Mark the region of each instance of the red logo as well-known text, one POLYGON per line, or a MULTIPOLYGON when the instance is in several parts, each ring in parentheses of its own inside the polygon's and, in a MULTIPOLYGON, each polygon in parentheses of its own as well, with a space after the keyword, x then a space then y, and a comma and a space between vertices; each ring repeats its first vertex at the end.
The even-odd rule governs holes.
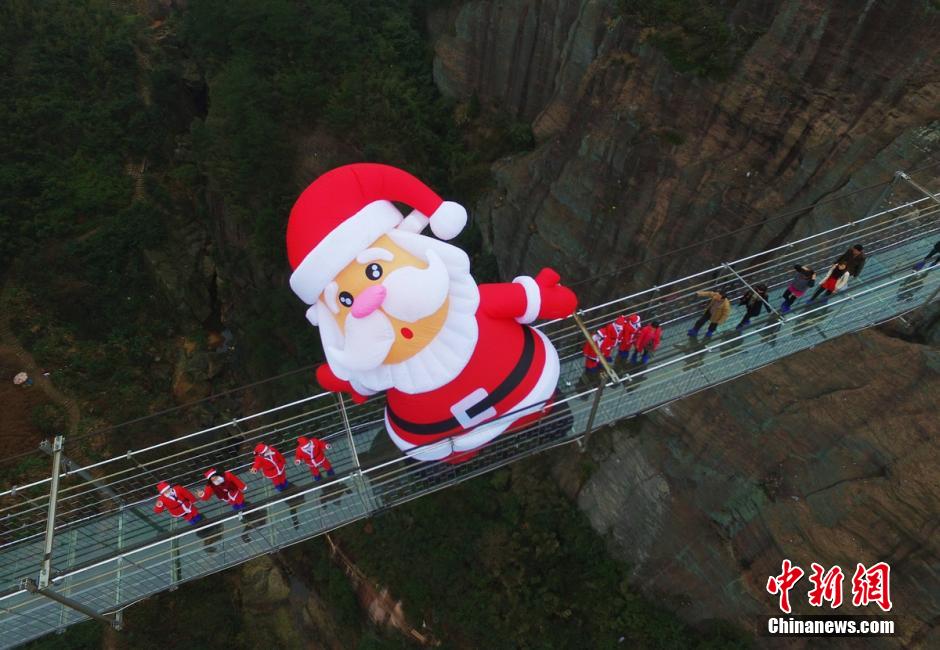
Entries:
POLYGON ((867 569, 862 564, 858 564, 852 580, 853 595, 852 604, 857 607, 864 606, 875 603, 885 612, 892 610, 892 603, 890 597, 890 566, 884 562, 880 562, 867 569))
MULTIPOLYGON (((868 568, 859 563, 852 579, 852 606, 863 607, 873 603, 878 605, 885 613, 893 608, 890 596, 890 566, 884 562, 879 562, 868 568)), ((824 602, 828 602, 831 609, 836 609, 843 604, 843 587, 845 576, 840 566, 836 565, 827 570, 821 565, 815 562, 811 564, 812 573, 808 576, 813 588, 807 593, 809 604, 814 607, 822 607, 824 602)), ((779 597, 778 605, 781 611, 788 614, 792 611, 789 592, 805 574, 803 569, 792 564, 789 559, 783 559, 781 574, 768 577, 766 588, 768 593, 779 597)))
POLYGON ((824 601, 829 602, 832 609, 838 608, 843 603, 843 586, 844 576, 840 566, 834 566, 826 573, 822 566, 815 562, 811 564, 812 572, 809 578, 813 585, 813 589, 807 594, 810 605, 817 607, 821 607, 824 601))
POLYGON ((784 559, 782 563, 782 573, 778 576, 773 576, 769 577, 766 587, 767 591, 772 595, 779 595, 779 608, 785 613, 790 613, 791 609, 789 597, 789 592, 793 587, 804 575, 804 571, 800 568, 792 565, 788 559, 784 559))

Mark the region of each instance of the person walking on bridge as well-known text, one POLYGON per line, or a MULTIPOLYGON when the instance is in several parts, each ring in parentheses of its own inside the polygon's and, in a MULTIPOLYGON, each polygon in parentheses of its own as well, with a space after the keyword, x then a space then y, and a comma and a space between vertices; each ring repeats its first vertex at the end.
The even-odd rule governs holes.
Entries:
POLYGON ((631 363, 635 365, 638 363, 638 355, 641 355, 640 362, 644 365, 648 363, 650 356, 659 346, 661 341, 662 331, 660 323, 654 320, 641 328, 637 334, 635 340, 631 363))
POLYGON ((634 344, 638 333, 641 327, 641 317, 637 314, 631 314, 618 316, 613 325, 617 334, 618 358, 618 362, 625 362, 630 355, 630 351, 634 344))
POLYGON ((744 316, 735 329, 740 331, 749 325, 752 319, 758 317, 764 308, 769 314, 772 311, 768 303, 768 292, 766 284, 754 284, 753 291, 749 292, 741 298, 740 304, 746 307, 744 316))
POLYGON ((855 244, 844 253, 836 260, 835 265, 841 264, 845 264, 848 271, 851 276, 856 278, 860 277, 866 261, 866 257, 863 251, 863 246, 860 244, 855 244))
POLYGON ((697 337, 700 329, 706 321, 710 321, 706 334, 706 338, 711 338, 719 325, 725 322, 731 313, 731 305, 727 295, 731 292, 726 288, 723 288, 716 292, 710 291, 699 291, 695 294, 701 297, 709 298, 709 302, 703 314, 687 333, 689 337, 697 337))
POLYGON ((218 472, 214 467, 205 472, 205 476, 208 481, 204 489, 197 494, 201 500, 209 500, 213 495, 231 506, 232 510, 238 512, 245 509, 246 505, 244 495, 247 488, 244 482, 239 479, 236 475, 229 471, 218 472))
POLYGON ((811 287, 815 285, 816 274, 814 270, 804 265, 795 265, 793 268, 795 273, 783 295, 783 301, 780 311, 785 314, 789 312, 794 302, 802 296, 811 287))
MULTIPOLYGON (((579 379, 576 387, 577 391, 589 390, 594 387, 601 368, 600 358, 594 348, 595 346, 608 363, 612 363, 612 354, 618 340, 618 336, 613 323, 608 323, 600 328, 592 335, 593 347, 590 342, 585 342, 582 351, 585 361, 585 370, 579 379)), ((587 399, 587 395, 581 395, 582 399, 587 399)))
POLYGON ((315 437, 308 438, 304 436, 300 436, 297 441, 297 448, 295 454, 295 464, 298 465, 302 462, 306 463, 310 470, 315 482, 321 481, 320 467, 324 470, 329 478, 334 476, 334 471, 330 462, 324 452, 332 447, 323 441, 315 437))
POLYGON ((923 260, 914 265, 914 270, 919 271, 924 268, 931 257, 935 257, 928 268, 932 268, 940 262, 940 240, 938 240, 931 251, 927 254, 923 260))
POLYGON ((160 513, 166 510, 174 518, 181 518, 193 526, 203 519, 195 506, 196 498, 192 493, 183 486, 179 484, 172 486, 166 482, 161 482, 156 486, 159 493, 153 512, 160 513))
POLYGON ((274 487, 278 492, 285 490, 289 485, 286 474, 286 462, 282 454, 275 447, 262 443, 258 443, 255 448, 254 453, 255 453, 254 462, 250 470, 251 473, 256 473, 260 470, 265 477, 271 480, 274 487))
POLYGON ((809 301, 810 303, 815 301, 824 291, 826 295, 822 298, 824 303, 832 294, 846 286, 850 276, 850 272, 847 264, 843 262, 839 262, 831 268, 809 301))

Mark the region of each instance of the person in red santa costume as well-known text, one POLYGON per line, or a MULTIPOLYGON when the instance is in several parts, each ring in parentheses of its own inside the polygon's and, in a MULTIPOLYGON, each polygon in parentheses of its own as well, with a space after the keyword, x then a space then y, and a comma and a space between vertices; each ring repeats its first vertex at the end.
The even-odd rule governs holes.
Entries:
POLYGON ((637 314, 631 314, 629 315, 620 315, 613 323, 614 328, 617 333, 618 358, 618 362, 626 362, 641 326, 641 317, 637 314))
POLYGON ((289 486, 286 474, 286 462, 282 454, 275 447, 262 443, 258 443, 254 450, 254 462, 249 472, 256 473, 260 470, 265 477, 271 480, 274 487, 279 493, 289 486))
POLYGON ((165 482, 161 482, 156 486, 159 493, 154 509, 154 513, 160 513, 166 510, 173 518, 182 518, 193 526, 203 519, 195 506, 196 497, 183 486, 178 484, 173 486, 165 482))
POLYGON ((330 462, 325 453, 332 446, 315 437, 308 438, 304 436, 300 436, 297 441, 297 448, 295 454, 295 464, 299 465, 302 461, 307 464, 315 481, 321 481, 320 467, 324 470, 329 478, 334 476, 334 471, 330 462))
POLYGON ((385 165, 364 163, 344 166, 323 174, 300 195, 291 212, 287 230, 288 257, 292 268, 290 287, 308 306, 307 319, 319 328, 327 361, 317 369, 317 380, 327 390, 348 393, 357 403, 385 390, 387 432, 400 449, 415 459, 460 462, 500 434, 537 420, 550 411, 559 373, 558 355, 546 336, 527 325, 539 318, 558 318, 570 315, 578 303, 573 291, 560 285, 558 273, 545 268, 535 277, 521 276, 508 283, 477 285, 471 275, 467 253, 444 241, 457 236, 467 222, 465 208, 443 199, 410 173, 385 165), (414 210, 404 217, 392 201, 408 205, 414 210), (427 225, 438 239, 419 234, 427 225))
POLYGON ((642 328, 638 334, 635 341, 635 348, 632 356, 631 363, 635 364, 640 363, 644 365, 648 363, 651 355, 660 345, 662 333, 662 328, 659 322, 654 320, 642 328), (641 357, 638 361, 638 353, 641 357))
POLYGON ((234 511, 239 512, 246 507, 244 493, 247 487, 236 475, 229 471, 219 472, 214 468, 205 471, 205 476, 208 481, 206 487, 197 494, 201 500, 208 500, 214 495, 219 499, 229 504, 234 511))

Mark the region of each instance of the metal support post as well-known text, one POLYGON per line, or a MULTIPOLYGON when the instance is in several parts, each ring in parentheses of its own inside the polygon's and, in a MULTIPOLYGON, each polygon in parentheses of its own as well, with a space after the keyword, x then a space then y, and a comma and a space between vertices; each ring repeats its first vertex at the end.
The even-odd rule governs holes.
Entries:
POLYGON ((35 581, 31 578, 24 578, 21 586, 31 593, 41 595, 92 618, 108 624, 115 628, 116 622, 114 615, 103 615, 93 609, 86 606, 79 602, 58 593, 46 587, 39 587, 35 581))
POLYGON ((52 470, 45 536, 41 568, 38 588, 43 589, 47 587, 51 578, 51 568, 55 523, 55 518, 61 466, 62 451, 64 444, 64 436, 55 436, 52 447, 53 456, 52 463, 52 470))
POLYGON ((779 318, 783 321, 786 319, 758 292, 754 288, 746 279, 742 276, 728 263, 721 264, 726 268, 748 288, 758 296, 762 303, 766 306, 779 318))
POLYGON ((588 420, 583 434, 585 441, 584 445, 582 447, 582 451, 586 450, 587 442, 587 438, 593 430, 593 426, 598 409, 600 400, 605 388, 605 383, 602 383, 597 387, 588 420))
POLYGON ((939 204, 940 204, 940 196, 931 192, 915 181, 905 172, 899 170, 896 173, 896 178, 902 179, 927 196, 939 204))
MULTIPOLYGON (((76 474, 89 483, 93 485, 99 490, 110 498, 123 506, 124 500, 107 485, 95 478, 86 470, 82 468, 63 453, 61 453, 61 463, 65 470, 66 474, 76 474)), ((48 440, 43 440, 39 446, 41 450, 51 456, 54 455, 53 444, 48 440)))
POLYGON ((581 317, 581 310, 574 312, 573 317, 577 325, 585 338, 598 357, 599 361, 612 381, 619 384, 620 379, 598 348, 591 335, 585 326, 581 317))
POLYGON ((337 400, 347 439, 350 449, 355 469, 360 470, 361 468, 356 447, 350 425, 347 412, 345 407, 344 398, 341 393, 336 393, 337 400))
POLYGON ((344 401, 344 396, 340 393, 336 393, 337 400, 350 451, 356 475, 355 483, 357 483, 359 495, 365 512, 371 512, 365 492, 366 486, 349 420, 344 401))

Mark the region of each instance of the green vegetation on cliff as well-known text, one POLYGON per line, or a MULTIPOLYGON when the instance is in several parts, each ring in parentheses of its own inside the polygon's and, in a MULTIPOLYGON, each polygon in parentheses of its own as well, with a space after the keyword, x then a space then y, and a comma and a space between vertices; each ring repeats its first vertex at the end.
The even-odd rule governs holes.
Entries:
POLYGON ((650 30, 649 41, 662 52, 677 71, 713 79, 724 80, 730 75, 739 58, 760 33, 746 25, 729 22, 728 16, 733 4, 725 0, 621 0, 621 6, 625 16, 650 30))
POLYGON ((536 461, 517 465, 406 504, 370 521, 367 527, 352 525, 335 533, 365 572, 391 588, 414 620, 425 620, 435 634, 456 647, 522 648, 744 648, 749 644, 737 631, 722 627, 694 631, 683 624, 665 604, 657 605, 639 595, 629 582, 627 567, 611 558, 602 539, 592 530, 585 516, 564 496, 542 464, 536 461))

